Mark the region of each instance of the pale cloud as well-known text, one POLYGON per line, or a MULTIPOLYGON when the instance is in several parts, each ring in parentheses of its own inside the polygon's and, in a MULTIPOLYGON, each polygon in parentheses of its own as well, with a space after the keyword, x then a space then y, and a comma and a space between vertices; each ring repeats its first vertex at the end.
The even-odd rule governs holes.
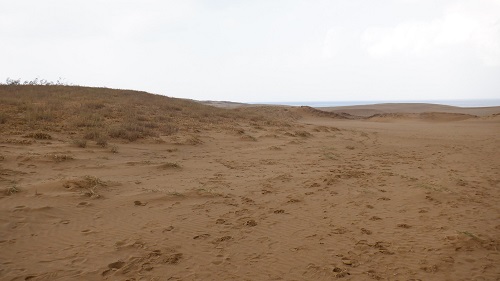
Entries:
POLYGON ((486 65, 500 65, 500 1, 461 1, 452 4, 445 8, 443 15, 430 21, 419 21, 403 22, 391 27, 370 27, 365 30, 362 36, 362 41, 368 53, 374 57, 381 58, 396 55, 415 56, 419 57, 438 54, 441 49, 452 48, 472 49, 478 58, 486 65))
MULTIPOLYGON (((107 27, 109 35, 117 37, 135 37, 139 36, 143 37, 153 33, 158 33, 158 27, 163 27, 168 26, 173 29, 177 28, 181 25, 185 25, 196 16, 197 8, 193 1, 169 1, 166 3, 150 0, 146 1, 131 1, 126 6, 118 0, 108 9, 113 11, 110 15, 110 23, 107 27)), ((162 37, 161 34, 156 34, 156 37, 162 37)))
POLYGON ((7 77, 29 79, 36 77, 53 80, 63 77, 75 84, 137 89, 178 97, 243 101, 342 100, 375 100, 429 98, 497 98, 500 88, 500 58, 499 1, 431 0, 383 0, 321 1, 287 0, 266 1, 148 0, 72 0, 19 0, 5 2, 0 11, 0 62, 0 82, 7 77))
POLYGON ((342 29, 338 27, 331 27, 327 32, 324 40, 322 52, 323 58, 330 59, 334 58, 335 56, 339 55, 342 49, 345 45, 346 35, 342 29))

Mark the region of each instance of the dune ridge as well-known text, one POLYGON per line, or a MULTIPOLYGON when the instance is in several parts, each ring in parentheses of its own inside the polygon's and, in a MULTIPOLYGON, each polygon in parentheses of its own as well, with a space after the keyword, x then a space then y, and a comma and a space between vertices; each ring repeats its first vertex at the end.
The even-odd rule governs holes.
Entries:
POLYGON ((334 112, 342 112, 359 116, 367 117, 379 114, 398 113, 410 113, 417 114, 415 113, 434 112, 447 113, 466 114, 480 116, 488 116, 499 112, 500 108, 499 106, 487 107, 460 107, 437 104, 421 103, 385 103, 383 104, 363 105, 335 107, 329 107, 321 108, 322 110, 334 112))

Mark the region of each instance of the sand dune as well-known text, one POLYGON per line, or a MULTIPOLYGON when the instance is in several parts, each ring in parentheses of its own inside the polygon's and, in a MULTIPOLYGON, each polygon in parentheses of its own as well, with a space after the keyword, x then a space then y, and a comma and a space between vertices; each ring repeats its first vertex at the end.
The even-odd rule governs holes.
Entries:
POLYGON ((432 112, 447 113, 464 114, 480 116, 485 116, 495 114, 500 112, 500 106, 492 107, 459 107, 435 104, 419 103, 387 103, 385 104, 363 105, 352 106, 334 107, 320 108, 321 110, 340 113, 345 113, 353 115, 367 117, 378 114, 397 113, 412 113, 414 114, 419 113, 432 112))
POLYGON ((141 93, 105 89, 21 87, 14 90, 0 87, 0 104, 3 116, 0 123, 0 249, 0 280, 486 280, 497 280, 500 275, 500 211, 498 204, 500 197, 500 119, 494 116, 475 118, 460 112, 412 113, 394 108, 405 115, 380 115, 384 122, 367 119, 341 119, 302 108, 279 107, 217 108, 141 93), (80 115, 94 122, 81 122, 80 115))
POLYGON ((474 118, 478 118, 478 116, 467 114, 457 113, 435 112, 425 112, 421 113, 387 113, 377 114, 367 117, 368 120, 375 121, 386 121, 409 120, 415 120, 430 121, 441 122, 460 121, 474 118))

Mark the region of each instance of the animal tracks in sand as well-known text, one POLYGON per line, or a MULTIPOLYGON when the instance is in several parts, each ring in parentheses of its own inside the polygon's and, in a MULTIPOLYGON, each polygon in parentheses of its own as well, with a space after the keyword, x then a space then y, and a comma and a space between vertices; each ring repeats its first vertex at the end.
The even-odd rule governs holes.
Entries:
POLYGON ((308 116, 288 124, 271 125, 261 122, 232 125, 237 131, 214 130, 215 123, 202 130, 179 131, 177 136, 160 136, 161 141, 143 140, 119 143, 118 153, 92 148, 77 148, 56 140, 47 145, 35 140, 28 145, 2 142, 0 185, 15 185, 19 192, 0 195, 1 276, 11 280, 103 280, 245 280, 458 280, 462 279, 493 280, 499 276, 499 230, 498 217, 499 183, 497 143, 492 140, 499 138, 496 121, 484 122, 480 120, 441 124, 400 121, 390 122, 326 119, 308 116))

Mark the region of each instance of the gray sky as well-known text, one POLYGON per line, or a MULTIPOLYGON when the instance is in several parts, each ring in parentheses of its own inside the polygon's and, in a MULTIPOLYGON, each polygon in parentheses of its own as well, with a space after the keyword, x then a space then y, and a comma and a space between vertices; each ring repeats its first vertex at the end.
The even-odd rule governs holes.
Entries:
POLYGON ((242 1, 220 0, 139 1, 57 0, 0 0, 0 81, 8 77, 29 80, 37 77, 55 81, 61 76, 73 84, 142 90, 177 97, 200 99, 242 101, 320 101, 500 98, 500 0, 347 0, 343 1, 253 0, 242 1))

